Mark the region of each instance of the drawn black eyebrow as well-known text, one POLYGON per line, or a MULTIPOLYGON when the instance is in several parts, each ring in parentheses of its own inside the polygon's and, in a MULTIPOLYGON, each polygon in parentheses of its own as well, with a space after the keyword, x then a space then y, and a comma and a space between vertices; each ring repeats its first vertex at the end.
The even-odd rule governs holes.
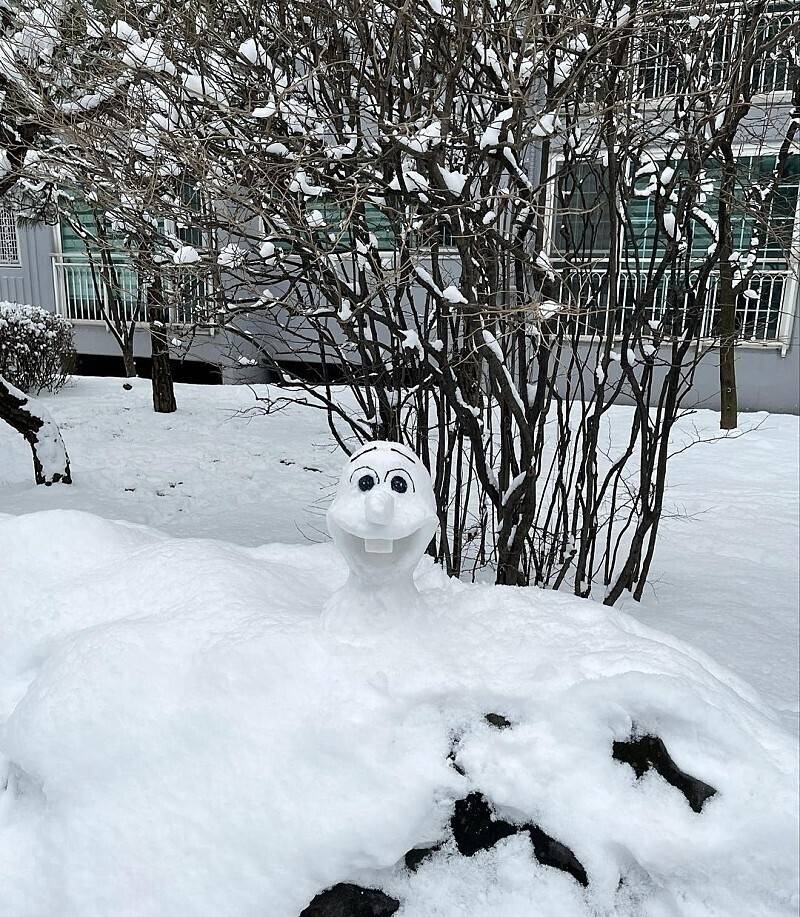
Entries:
POLYGON ((368 466, 364 465, 360 465, 352 471, 351 476, 350 474, 349 482, 352 482, 353 478, 357 472, 362 470, 366 470, 370 471, 374 475, 376 480, 380 481, 380 477, 376 470, 368 466))
POLYGON ((401 472, 407 480, 411 483, 412 487, 412 492, 415 492, 415 488, 414 481, 405 469, 398 467, 389 470, 386 474, 384 478, 384 482, 388 479, 389 475, 395 472, 401 472))
POLYGON ((390 450, 415 463, 417 459, 416 456, 409 456, 400 450, 390 446, 390 450))
POLYGON ((372 446, 361 450, 351 457, 350 461, 351 463, 357 459, 368 453, 377 449, 377 446, 372 446))

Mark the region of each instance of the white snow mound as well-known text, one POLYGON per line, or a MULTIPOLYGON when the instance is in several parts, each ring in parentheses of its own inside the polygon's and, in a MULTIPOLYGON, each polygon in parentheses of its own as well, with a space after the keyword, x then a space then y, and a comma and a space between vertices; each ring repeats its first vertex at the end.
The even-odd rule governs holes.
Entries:
POLYGON ((417 578, 427 609, 404 617, 370 647, 344 644, 319 624, 323 604, 346 577, 343 563, 330 545, 245 548, 219 542, 170 538, 150 530, 69 510, 0 519, 0 913, 14 917, 168 917, 296 917, 318 891, 343 880, 382 889, 402 902, 397 917, 533 917, 537 915, 788 915, 797 911, 797 766, 794 745, 748 687, 704 655, 613 610, 548 591, 461 585, 426 565, 417 578), (474 790, 485 794, 505 820, 534 823, 572 849, 589 874, 586 891, 570 875, 535 862, 527 837, 518 834, 469 859, 458 854, 447 829, 454 802, 474 790), (633 724, 662 738, 678 767, 718 789, 697 815, 680 792, 652 771, 637 781, 631 767, 611 759, 612 741, 629 737, 633 724), (412 874, 402 864, 406 850, 445 839, 445 846, 412 874), (490 711, 504 715, 513 726, 498 731, 483 719, 490 711), (447 760, 453 746, 462 775, 447 760))

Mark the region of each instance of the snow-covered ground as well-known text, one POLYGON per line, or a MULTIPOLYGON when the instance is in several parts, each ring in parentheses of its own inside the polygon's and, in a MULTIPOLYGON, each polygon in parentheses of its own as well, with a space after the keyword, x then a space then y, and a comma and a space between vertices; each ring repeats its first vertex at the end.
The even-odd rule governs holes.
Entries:
MULTIPOLYGON (((125 391, 119 379, 80 378, 57 396, 43 399, 61 425, 73 463, 74 487, 32 487, 29 452, 20 438, 0 425, 0 512, 16 514, 42 509, 69 508, 148 525, 175 536, 212 538, 250 546, 272 542, 297 543, 328 541, 323 518, 342 460, 332 445, 321 411, 288 409, 269 416, 244 416, 255 403, 253 391, 245 387, 178 386, 179 413, 156 416, 150 408, 149 382, 134 379, 132 391, 125 391)), ((673 514, 663 522, 662 537, 645 601, 621 606, 641 620, 700 647, 750 682, 795 732, 800 704, 798 606, 800 424, 796 416, 742 415, 742 428, 758 428, 744 437, 697 445, 675 458, 670 471, 668 504, 673 514)), ((716 413, 699 411, 681 426, 676 442, 718 435, 716 413)), ((263 397, 269 388, 256 388, 263 397)))
MULTIPOLYGON (((382 888, 402 903, 397 917, 595 917, 599 915, 787 915, 798 913, 798 780, 795 726, 797 703, 798 420, 790 417, 744 417, 760 428, 742 438, 693 447, 674 462, 664 534, 647 600, 619 611, 549 592, 458 584, 426 564, 421 570, 422 608, 402 607, 379 639, 355 647, 320 623, 320 614, 347 571, 324 533, 324 512, 341 467, 319 413, 295 410, 245 418, 254 394, 249 389, 179 386, 177 415, 153 415, 146 381, 125 392, 120 380, 80 379, 46 404, 61 424, 73 464, 74 487, 34 488, 25 444, 0 429, 0 913, 12 917, 296 916, 316 893, 338 881, 382 888), (488 796, 502 819, 535 825, 570 848, 588 873, 588 887, 532 858, 528 835, 518 834, 469 859, 458 854, 448 828, 454 801, 476 790, 488 796), (627 738, 633 727, 660 735, 678 767, 718 789, 699 814, 653 771, 637 781, 630 767, 611 759, 612 742, 627 738), (402 864, 406 850, 439 842, 445 845, 412 874, 402 864), (483 719, 492 711, 512 724, 499 731, 483 719)), ((714 429, 714 415, 698 414, 681 431, 677 442, 714 429)))

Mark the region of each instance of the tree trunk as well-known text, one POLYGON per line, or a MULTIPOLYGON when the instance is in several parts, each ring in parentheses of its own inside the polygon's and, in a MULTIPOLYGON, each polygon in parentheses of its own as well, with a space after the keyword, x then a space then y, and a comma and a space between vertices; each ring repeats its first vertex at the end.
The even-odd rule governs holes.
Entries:
POLYGON ((732 252, 731 214, 736 176, 734 159, 729 146, 725 146, 720 192, 718 228, 719 238, 719 281, 717 299, 719 318, 720 361, 719 366, 720 396, 720 428, 724 430, 736 429, 737 425, 737 394, 735 368, 736 318, 736 302, 733 286, 733 271, 730 259, 732 252))
POLYGON ((51 485, 55 483, 72 484, 69 459, 59 429, 47 411, 0 376, 0 419, 4 420, 25 438, 31 449, 33 460, 36 484, 51 485))
POLYGON ((154 411, 158 413, 172 413, 177 409, 170 363, 167 336, 167 311, 163 298, 163 288, 161 274, 156 270, 148 290, 148 319, 150 331, 152 359, 151 364, 151 379, 154 411))
POLYGON ((720 265, 719 293, 720 325, 720 358, 719 369, 720 391, 720 428, 724 430, 736 429, 738 421, 738 409, 735 364, 736 319, 735 306, 735 297, 733 292, 731 264, 726 258, 720 265))
POLYGON ((133 346, 133 336, 130 340, 125 342, 122 348, 122 355, 125 377, 130 378, 138 376, 134 359, 133 346))

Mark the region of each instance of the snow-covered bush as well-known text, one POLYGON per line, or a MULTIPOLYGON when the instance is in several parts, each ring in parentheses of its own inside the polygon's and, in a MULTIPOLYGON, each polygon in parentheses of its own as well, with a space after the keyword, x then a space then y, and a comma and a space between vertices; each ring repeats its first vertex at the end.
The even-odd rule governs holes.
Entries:
POLYGON ((58 391, 64 384, 73 365, 75 353, 72 335, 72 326, 67 320, 40 307, 0 301, 0 374, 18 388, 27 393, 38 393, 44 389, 53 392, 58 391))

